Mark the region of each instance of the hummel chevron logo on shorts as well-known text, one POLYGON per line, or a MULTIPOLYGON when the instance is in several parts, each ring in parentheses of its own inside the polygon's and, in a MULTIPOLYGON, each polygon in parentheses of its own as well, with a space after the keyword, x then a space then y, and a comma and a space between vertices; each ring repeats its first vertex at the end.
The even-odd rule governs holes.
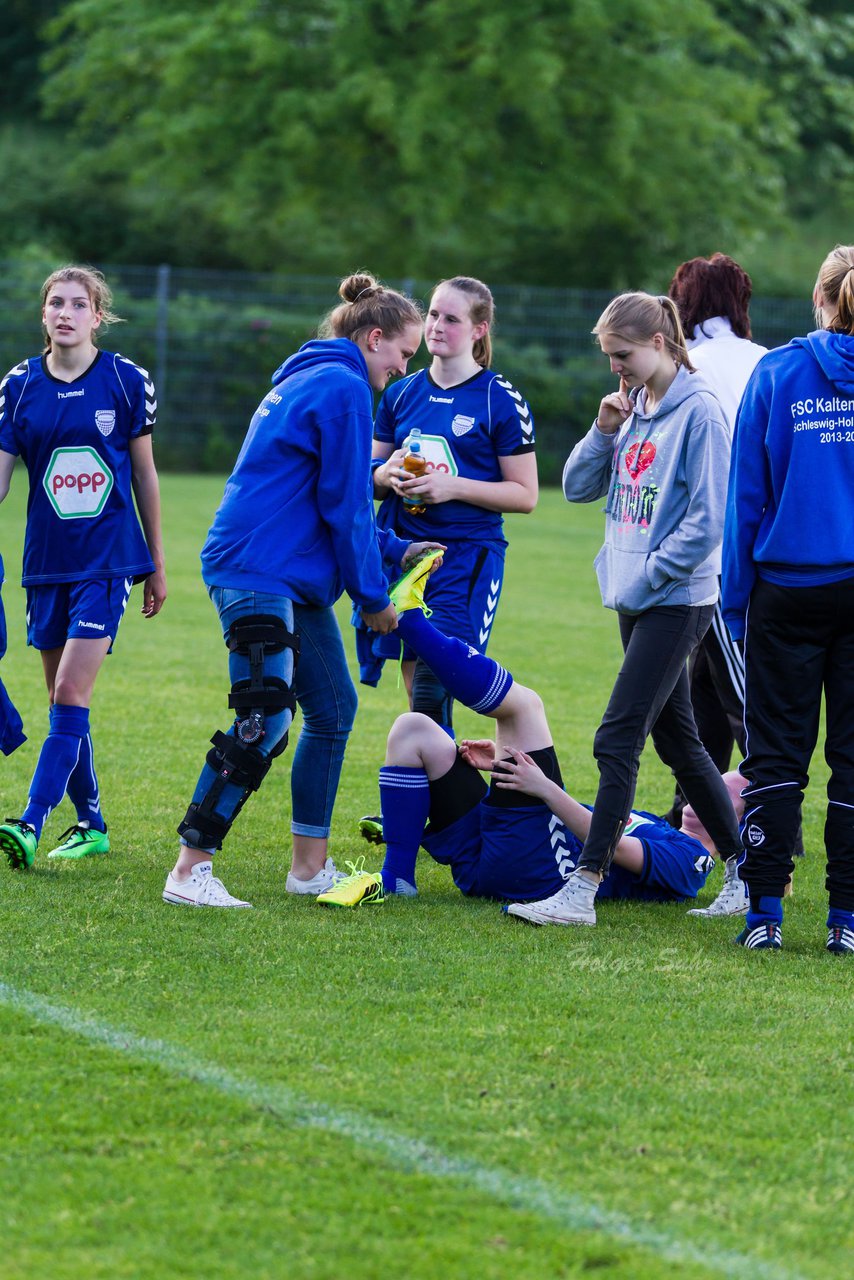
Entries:
POLYGON ((501 583, 500 580, 491 580, 489 593, 487 597, 486 608, 483 615, 481 627, 479 634, 479 644, 485 645, 495 617, 501 583))

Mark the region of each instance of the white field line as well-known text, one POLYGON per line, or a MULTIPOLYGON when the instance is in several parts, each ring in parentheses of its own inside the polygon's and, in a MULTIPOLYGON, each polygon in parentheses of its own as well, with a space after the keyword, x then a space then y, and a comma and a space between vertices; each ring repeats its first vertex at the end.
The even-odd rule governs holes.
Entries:
POLYGON ((176 1045, 113 1028, 71 1008, 51 1003, 36 994, 0 982, 0 1003, 43 1025, 52 1026, 236 1099, 300 1128, 312 1128, 335 1134, 379 1156, 399 1170, 425 1173, 439 1180, 450 1180, 523 1212, 537 1215, 571 1232, 592 1231, 625 1245, 642 1247, 668 1261, 695 1263, 710 1272, 742 1280, 805 1280, 801 1275, 777 1263, 766 1263, 756 1257, 709 1245, 696 1245, 597 1206, 539 1181, 443 1152, 419 1140, 410 1138, 355 1112, 312 1102, 279 1085, 269 1085, 236 1075, 212 1063, 202 1061, 176 1045))

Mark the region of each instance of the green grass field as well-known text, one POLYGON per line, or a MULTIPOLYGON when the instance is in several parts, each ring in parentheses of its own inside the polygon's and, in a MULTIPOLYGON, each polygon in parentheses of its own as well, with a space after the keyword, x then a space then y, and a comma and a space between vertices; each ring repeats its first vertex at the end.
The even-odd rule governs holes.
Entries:
MULTIPOLYGON (((198 573, 197 552, 222 488, 215 478, 166 476, 163 485, 171 596, 160 619, 142 620, 137 592, 97 688, 92 727, 114 852, 108 858, 0 872, 0 1074, 3 1102, 0 1124, 2 1280, 308 1278, 643 1277, 823 1277, 851 1267, 852 965, 824 952, 823 763, 818 757, 804 816, 807 854, 786 912, 783 953, 746 953, 732 945, 738 922, 692 920, 678 906, 603 905, 596 930, 534 929, 504 918, 495 903, 464 901, 444 869, 420 859, 418 899, 342 913, 284 895, 289 849, 288 755, 280 759, 235 826, 218 868, 230 890, 254 902, 254 912, 193 911, 164 905, 160 897, 182 817, 212 730, 227 723, 225 651, 198 573)), ((491 652, 544 695, 568 787, 583 800, 594 795, 591 741, 619 662, 615 618, 600 607, 592 566, 603 516, 546 493, 533 517, 511 519, 508 578, 491 652)), ((10 650, 0 669, 31 739, 2 765, 3 816, 20 811, 47 719, 38 658, 23 645, 23 594, 17 586, 26 484, 19 473, 0 518, 10 650)), ((405 701, 392 670, 376 690, 365 690, 339 793, 333 844, 338 863, 364 852, 353 819, 377 808, 376 775, 388 726, 405 701)), ((642 768, 638 802, 662 812, 671 799, 668 775, 649 754, 642 768)), ((67 803, 50 818, 43 848, 74 819, 67 803)), ((463 734, 487 733, 490 722, 459 714, 463 734)))

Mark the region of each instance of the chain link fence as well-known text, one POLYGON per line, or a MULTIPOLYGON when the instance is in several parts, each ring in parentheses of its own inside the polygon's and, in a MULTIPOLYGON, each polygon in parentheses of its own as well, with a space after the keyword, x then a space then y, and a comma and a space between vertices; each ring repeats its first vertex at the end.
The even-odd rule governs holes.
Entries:
MULTIPOLYGON (((115 309, 126 321, 109 331, 101 345, 116 349, 148 369, 156 383, 159 406, 155 438, 156 456, 161 470, 229 471, 251 416, 281 361, 314 333, 320 320, 337 303, 337 278, 135 266, 105 266, 104 270, 115 295, 115 309)), ((528 399, 535 419, 541 482, 557 483, 565 456, 592 420, 602 394, 613 386, 607 365, 589 332, 614 291, 504 286, 493 287, 496 307, 493 366, 511 380, 528 399)), ((39 289, 52 264, 8 261, 3 264, 7 303, 0 321, 0 365, 4 371, 40 348, 39 289)), ((809 300, 756 298, 751 306, 754 340, 773 348, 814 327, 809 300)), ((408 279, 387 282, 426 302, 433 282, 408 279)), ((424 348, 410 366, 411 370, 427 362, 424 348)))

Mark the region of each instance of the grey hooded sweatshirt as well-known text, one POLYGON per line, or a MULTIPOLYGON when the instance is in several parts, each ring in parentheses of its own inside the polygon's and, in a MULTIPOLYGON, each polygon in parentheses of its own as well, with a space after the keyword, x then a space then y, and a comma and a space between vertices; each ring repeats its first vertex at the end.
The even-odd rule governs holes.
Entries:
POLYGON ((635 409, 616 434, 606 435, 595 424, 573 450, 563 469, 563 492, 568 501, 591 502, 607 494, 605 542, 594 563, 604 606, 634 615, 655 606, 706 605, 716 602, 731 443, 730 433, 721 407, 701 375, 680 367, 672 384, 652 414, 644 413, 645 389, 631 391, 635 409))

